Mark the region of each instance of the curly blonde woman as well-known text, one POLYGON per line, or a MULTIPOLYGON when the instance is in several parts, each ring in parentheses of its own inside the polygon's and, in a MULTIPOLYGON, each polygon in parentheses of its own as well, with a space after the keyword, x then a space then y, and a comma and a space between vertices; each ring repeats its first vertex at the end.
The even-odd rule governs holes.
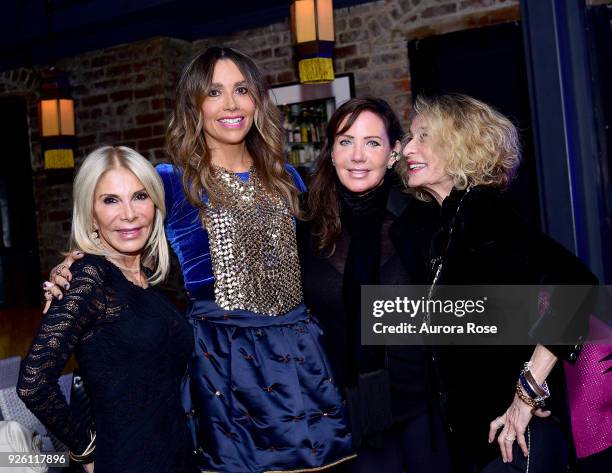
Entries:
MULTIPOLYGON (((510 120, 487 104, 466 95, 447 94, 434 97, 417 97, 411 116, 410 132, 403 142, 403 159, 399 170, 405 183, 419 200, 430 201, 439 226, 430 243, 431 281, 437 284, 594 284, 595 278, 576 257, 539 231, 515 212, 504 193, 517 171, 520 161, 520 148, 517 130, 510 120)), ((556 376, 550 375, 559 357, 575 361, 575 348, 537 346, 533 347, 456 347, 447 349, 449 356, 443 357, 442 370, 448 384, 449 416, 453 428, 455 463, 459 471, 471 471, 489 461, 494 453, 484 440, 488 437, 490 445, 500 429, 497 441, 502 457, 488 466, 490 472, 508 461, 521 470, 531 461, 531 472, 538 471, 536 465, 546 464, 541 471, 565 471, 567 447, 556 424, 549 419, 532 420, 532 416, 547 417, 551 413, 542 409, 541 399, 554 392, 550 402, 563 406, 562 382, 556 384, 560 388, 553 390, 556 376), (514 400, 504 413, 503 407, 515 390, 514 400), (528 378, 527 387, 516 380, 520 373, 521 379, 528 378)), ((419 233, 419 221, 413 221, 415 235, 419 233)))

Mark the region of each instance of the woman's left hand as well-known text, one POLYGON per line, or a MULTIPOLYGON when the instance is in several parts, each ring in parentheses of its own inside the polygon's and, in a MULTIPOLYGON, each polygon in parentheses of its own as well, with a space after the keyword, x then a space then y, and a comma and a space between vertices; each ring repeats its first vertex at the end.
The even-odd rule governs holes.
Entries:
POLYGON ((504 414, 491 422, 488 439, 489 443, 493 443, 497 431, 503 427, 498 437, 498 442, 502 457, 504 463, 512 462, 512 449, 514 441, 516 440, 526 458, 528 454, 528 448, 525 437, 525 433, 528 425, 533 415, 544 418, 550 416, 551 412, 540 409, 534 409, 525 403, 515 394, 513 402, 504 414))

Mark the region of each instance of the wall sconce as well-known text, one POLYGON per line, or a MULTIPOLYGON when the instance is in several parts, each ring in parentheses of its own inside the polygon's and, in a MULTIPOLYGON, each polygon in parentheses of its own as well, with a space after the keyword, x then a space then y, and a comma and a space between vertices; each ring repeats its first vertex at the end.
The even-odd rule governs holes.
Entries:
POLYGON ((333 5, 333 0, 293 0, 291 4, 291 22, 292 36, 299 58, 299 72, 300 82, 307 84, 333 81, 335 77, 332 58, 335 38, 334 34, 333 5))
POLYGON ((75 132, 75 121, 74 102, 70 93, 70 86, 67 74, 52 68, 43 72, 41 78, 41 98, 38 104, 38 110, 40 135, 44 158, 44 169, 74 168, 74 150, 76 141, 75 132))

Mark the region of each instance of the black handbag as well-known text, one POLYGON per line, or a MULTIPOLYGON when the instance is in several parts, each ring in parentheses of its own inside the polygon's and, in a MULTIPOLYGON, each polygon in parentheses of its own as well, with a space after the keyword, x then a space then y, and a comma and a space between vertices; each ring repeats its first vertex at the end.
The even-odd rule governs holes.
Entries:
POLYGON ((364 443, 377 448, 382 448, 382 434, 392 426, 393 422, 390 393, 391 387, 389 372, 385 369, 359 374, 357 386, 347 389, 347 400, 354 447, 358 448, 364 443))
POLYGON ((74 463, 80 464, 94 462, 95 434, 95 426, 90 398, 87 392, 84 381, 78 369, 74 369, 71 387, 70 402, 69 406, 71 414, 73 425, 86 426, 90 426, 90 434, 92 438, 90 445, 84 454, 76 455, 71 452, 70 456, 74 463))
POLYGON ((78 425, 91 425, 93 430, 94 424, 90 399, 88 394, 82 377, 78 369, 75 369, 73 373, 70 401, 70 409, 73 421, 78 425))

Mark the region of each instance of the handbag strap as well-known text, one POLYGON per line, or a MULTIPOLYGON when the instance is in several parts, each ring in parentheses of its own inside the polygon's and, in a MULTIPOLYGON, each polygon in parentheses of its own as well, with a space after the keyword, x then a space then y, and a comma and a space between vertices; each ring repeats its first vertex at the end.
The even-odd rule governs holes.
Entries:
POLYGON ((95 422, 94 422, 91 402, 83 379, 77 367, 73 374, 70 399, 70 409, 73 420, 79 425, 86 425, 94 428, 95 422))

